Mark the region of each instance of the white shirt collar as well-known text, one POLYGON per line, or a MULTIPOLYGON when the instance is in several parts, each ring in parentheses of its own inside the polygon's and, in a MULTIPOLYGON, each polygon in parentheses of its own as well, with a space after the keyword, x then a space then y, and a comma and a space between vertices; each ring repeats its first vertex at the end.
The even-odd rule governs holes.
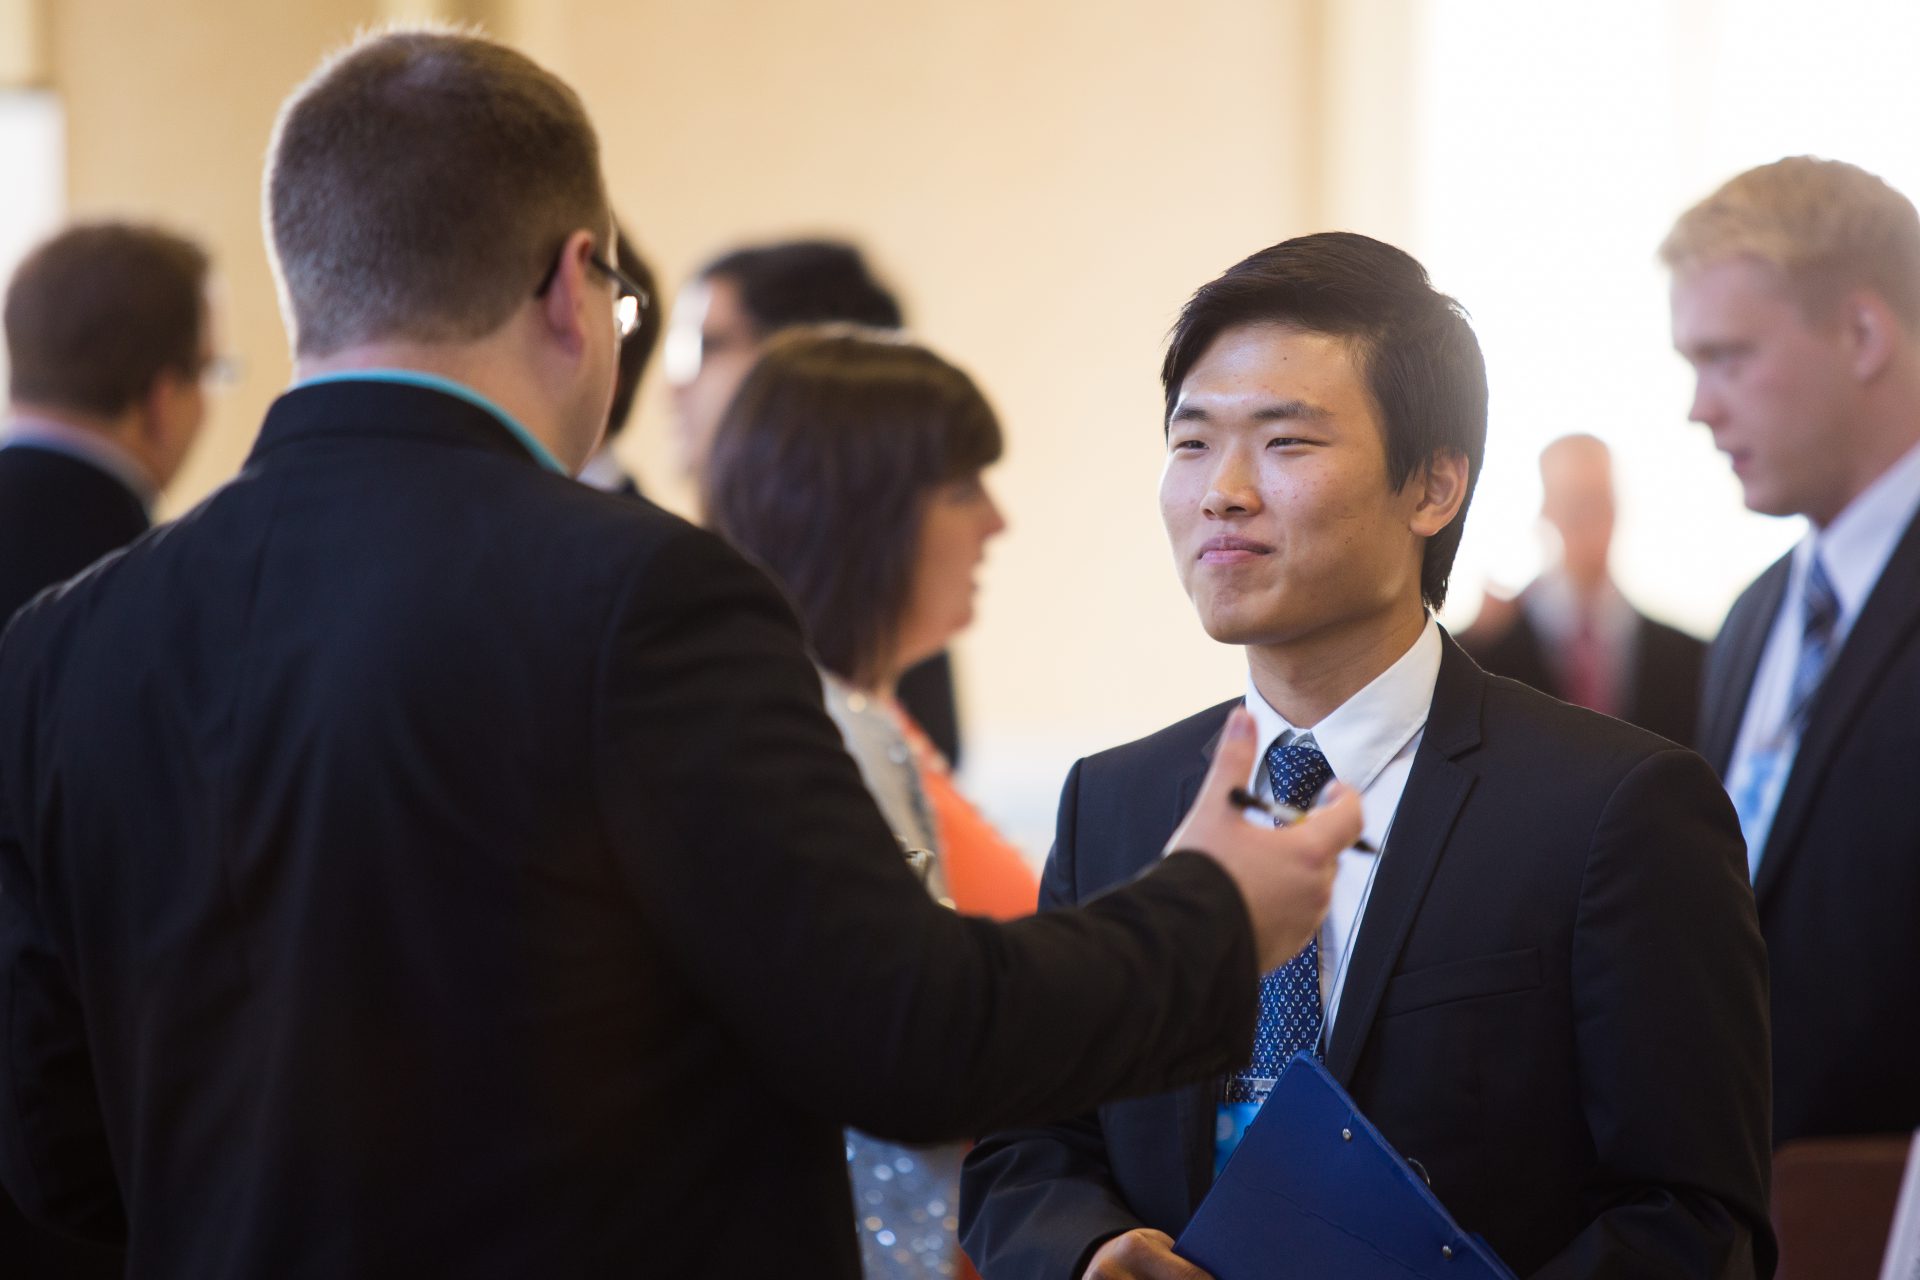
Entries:
POLYGON ((576 478, 594 488, 609 492, 618 492, 629 479, 610 443, 604 442, 588 459, 577 474, 576 478))
POLYGON ((1794 572, 1796 584, 1802 582, 1816 547, 1838 598, 1844 619, 1856 616, 1877 581, 1900 538, 1920 508, 1920 445, 1914 446, 1864 490, 1825 529, 1812 531, 1796 546, 1794 572))
POLYGON ((1283 734, 1308 732, 1323 753, 1336 778, 1363 793, 1424 725, 1431 707, 1443 651, 1438 625, 1430 616, 1419 636, 1401 658, 1307 731, 1300 731, 1270 706, 1249 677, 1246 703, 1254 718, 1262 749, 1254 771, 1255 782, 1264 777, 1266 750, 1283 734))
POLYGON ((129 490, 149 512, 158 495, 156 486, 144 467, 132 453, 103 432, 48 418, 19 416, 9 419, 0 435, 0 447, 18 445, 39 448, 64 455, 92 466, 116 480, 129 490))

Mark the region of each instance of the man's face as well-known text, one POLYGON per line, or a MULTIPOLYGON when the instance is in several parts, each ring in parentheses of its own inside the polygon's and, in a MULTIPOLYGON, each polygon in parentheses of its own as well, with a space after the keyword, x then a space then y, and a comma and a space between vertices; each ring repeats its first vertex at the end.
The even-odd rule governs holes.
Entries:
POLYGON ((1859 389, 1840 324, 1811 325, 1774 270, 1752 259, 1737 258, 1697 267, 1675 277, 1671 296, 1674 346, 1694 369, 1697 384, 1689 418, 1709 427, 1716 447, 1728 455, 1749 508, 1770 515, 1806 514, 1822 526, 1840 513, 1852 495, 1850 431, 1859 389))
POLYGON ((1426 540, 1412 529, 1422 485, 1410 483, 1397 493, 1388 484, 1382 422, 1347 340, 1270 324, 1231 328, 1215 340, 1184 378, 1167 433, 1167 455, 1160 491, 1162 513, 1182 581, 1209 635, 1225 644, 1284 646, 1344 637, 1359 640, 1419 603, 1420 566, 1426 540))
POLYGON ((1577 438, 1559 441, 1542 454, 1540 466, 1543 484, 1542 517, 1558 532, 1561 541, 1564 569, 1582 587, 1594 587, 1606 577, 1615 517, 1615 501, 1609 452, 1604 444, 1594 440, 1577 438))
MULTIPOLYGON (((548 442, 558 462, 571 473, 577 473, 594 452, 604 434, 616 376, 621 339, 616 306, 622 290, 617 281, 602 269, 588 265, 580 272, 584 329, 579 357, 561 406, 558 438, 548 442)), ((617 234, 610 225, 604 237, 591 248, 604 262, 617 262, 617 234)), ((573 252, 574 241, 570 240, 562 255, 573 252)))
POLYGON ((666 341, 666 368, 673 387, 679 460, 685 474, 697 480, 703 472, 714 435, 723 414, 760 353, 762 337, 746 309, 737 285, 726 276, 697 279, 683 290, 674 309, 666 341))

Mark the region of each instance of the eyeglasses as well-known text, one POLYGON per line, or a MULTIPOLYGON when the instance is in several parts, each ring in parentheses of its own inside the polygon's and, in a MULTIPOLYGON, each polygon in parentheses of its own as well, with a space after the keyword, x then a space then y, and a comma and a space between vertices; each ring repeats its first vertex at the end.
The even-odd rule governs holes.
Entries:
MULTIPOLYGON (((624 340, 637 331, 642 317, 651 300, 647 290, 615 266, 603 260, 597 252, 589 255, 588 264, 607 276, 616 286, 613 311, 619 337, 624 340)), ((564 243, 534 291, 534 297, 544 297, 556 277, 565 248, 564 243)))

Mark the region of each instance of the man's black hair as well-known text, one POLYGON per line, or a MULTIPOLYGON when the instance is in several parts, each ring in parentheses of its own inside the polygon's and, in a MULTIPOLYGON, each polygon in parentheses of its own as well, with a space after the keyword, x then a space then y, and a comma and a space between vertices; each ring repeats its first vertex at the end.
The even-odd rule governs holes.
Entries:
POLYGON ((892 330, 903 326, 902 310, 895 296, 875 277, 857 246, 830 240, 798 240, 748 247, 728 252, 708 264, 700 274, 702 278, 726 277, 738 289, 742 304, 763 338, 788 327, 805 324, 842 322, 892 330))

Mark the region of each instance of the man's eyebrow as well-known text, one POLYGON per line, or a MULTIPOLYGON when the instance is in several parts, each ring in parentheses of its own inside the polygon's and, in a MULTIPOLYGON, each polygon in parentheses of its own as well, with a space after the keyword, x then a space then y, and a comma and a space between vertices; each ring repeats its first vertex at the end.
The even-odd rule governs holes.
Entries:
MULTIPOLYGON (((1266 403, 1253 410, 1246 416, 1257 422, 1284 421, 1316 421, 1331 418, 1331 411, 1319 405, 1303 400, 1294 399, 1266 403)), ((1170 417, 1169 422, 1208 422, 1214 419, 1203 406, 1196 404, 1184 404, 1170 417)))
POLYGON ((1296 399, 1267 404, 1253 411, 1249 416, 1256 421, 1280 421, 1285 420, 1308 421, 1322 420, 1332 416, 1331 411, 1321 406, 1305 401, 1296 399))

